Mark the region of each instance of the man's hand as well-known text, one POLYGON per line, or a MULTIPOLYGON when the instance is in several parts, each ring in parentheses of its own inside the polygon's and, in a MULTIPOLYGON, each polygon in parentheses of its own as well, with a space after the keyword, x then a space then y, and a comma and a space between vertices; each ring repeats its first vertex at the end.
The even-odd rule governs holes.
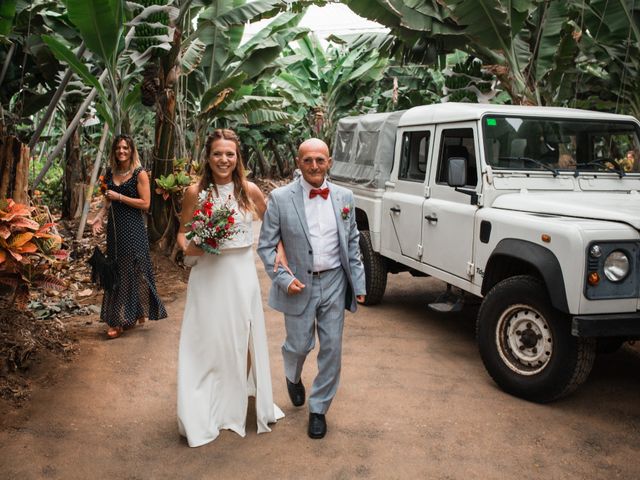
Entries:
POLYGON ((294 278, 294 279, 288 287, 287 291, 288 295, 295 295, 301 293, 302 291, 305 287, 305 285, 300 282, 297 278, 294 278))
POLYGON ((361 304, 363 304, 365 300, 365 295, 357 295, 356 298, 357 302, 361 304))

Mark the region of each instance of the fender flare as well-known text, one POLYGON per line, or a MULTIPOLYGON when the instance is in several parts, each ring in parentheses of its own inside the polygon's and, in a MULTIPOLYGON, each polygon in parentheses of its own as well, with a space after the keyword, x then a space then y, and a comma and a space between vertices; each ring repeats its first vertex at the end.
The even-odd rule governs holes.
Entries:
POLYGON ((486 271, 482 287, 482 294, 485 295, 489 289, 489 285, 494 286, 491 282, 492 261, 498 257, 509 257, 523 262, 529 265, 539 273, 544 282, 553 307, 562 312, 569 313, 566 291, 562 269, 558 260, 554 253, 545 247, 526 240, 516 239, 503 239, 497 245, 486 264, 486 271))

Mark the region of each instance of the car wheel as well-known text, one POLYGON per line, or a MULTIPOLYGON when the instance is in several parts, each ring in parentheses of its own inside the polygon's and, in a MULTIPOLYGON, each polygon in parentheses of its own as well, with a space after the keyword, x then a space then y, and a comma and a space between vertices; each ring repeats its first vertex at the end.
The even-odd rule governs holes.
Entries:
POLYGON ((364 305, 374 305, 380 303, 385 292, 387 280, 387 265, 385 260, 379 253, 374 251, 372 246, 370 234, 368 230, 360 231, 359 243, 361 255, 365 273, 366 285, 366 295, 364 305))
POLYGON ((477 322, 477 340, 484 365, 495 382, 506 392, 525 399, 537 402, 548 402, 569 394, 585 381, 592 367, 595 356, 595 339, 575 337, 571 335, 569 318, 552 307, 545 287, 541 281, 535 277, 523 275, 505 279, 494 286, 485 297, 479 311, 477 322))

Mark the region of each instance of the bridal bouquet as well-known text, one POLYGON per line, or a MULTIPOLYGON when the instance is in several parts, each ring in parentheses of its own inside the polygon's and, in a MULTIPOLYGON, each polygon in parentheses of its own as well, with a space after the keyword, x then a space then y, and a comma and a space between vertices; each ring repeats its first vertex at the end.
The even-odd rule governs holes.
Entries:
POLYGON ((200 192, 199 197, 199 207, 194 213, 192 220, 186 224, 187 231, 185 237, 201 248, 207 253, 216 254, 220 253, 219 247, 224 240, 231 238, 236 234, 237 229, 234 217, 235 210, 231 205, 231 197, 224 199, 213 196, 214 189, 211 184, 207 189, 200 192))

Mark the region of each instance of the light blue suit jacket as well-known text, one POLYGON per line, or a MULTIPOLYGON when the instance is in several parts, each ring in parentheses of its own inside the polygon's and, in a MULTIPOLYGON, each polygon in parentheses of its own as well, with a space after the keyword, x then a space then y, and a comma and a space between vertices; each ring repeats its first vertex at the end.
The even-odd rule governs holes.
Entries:
MULTIPOLYGON (((298 179, 287 185, 276 189, 271 192, 261 230, 257 251, 264 264, 267 274, 273 279, 269 297, 269 306, 286 314, 299 315, 310 300, 312 283, 313 255, 305 212, 302 183, 298 179), (287 289, 293 278, 284 268, 280 267, 277 272, 273 272, 277 244, 282 239, 290 270, 307 287, 298 295, 287 295, 287 289)), ((340 261, 346 275, 348 287, 344 293, 345 308, 353 312, 357 304, 355 295, 366 295, 364 269, 360 258, 359 245, 359 235, 355 218, 355 204, 351 190, 327 182, 338 228, 340 261), (349 215, 343 215, 343 207, 349 207, 349 215)))

